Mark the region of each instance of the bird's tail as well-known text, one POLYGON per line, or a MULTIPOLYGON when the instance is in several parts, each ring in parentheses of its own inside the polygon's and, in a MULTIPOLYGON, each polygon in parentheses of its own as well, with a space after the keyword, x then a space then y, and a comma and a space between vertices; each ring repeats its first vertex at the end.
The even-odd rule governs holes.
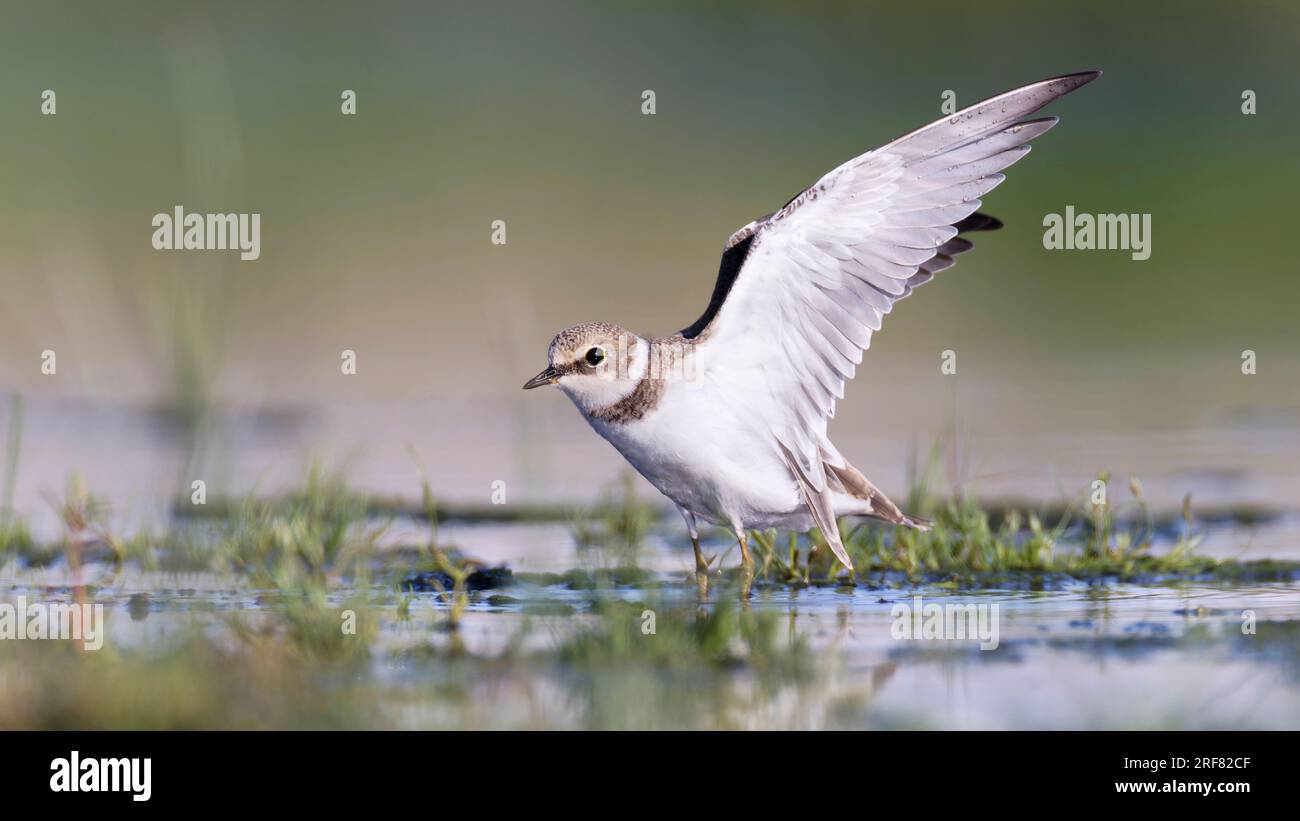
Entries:
POLYGON ((928 520, 906 514, 903 514, 901 524, 907 527, 921 531, 928 531, 933 527, 933 522, 928 520))
POLYGON ((859 471, 846 461, 841 467, 826 463, 828 475, 838 482, 838 490, 869 503, 869 510, 862 514, 879 520, 922 531, 930 530, 933 523, 927 520, 904 513, 898 506, 876 487, 859 471))

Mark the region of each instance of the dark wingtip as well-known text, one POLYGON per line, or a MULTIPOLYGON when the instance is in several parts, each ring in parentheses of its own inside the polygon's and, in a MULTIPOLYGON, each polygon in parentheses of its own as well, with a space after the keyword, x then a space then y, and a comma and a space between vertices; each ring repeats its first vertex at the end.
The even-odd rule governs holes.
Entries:
POLYGON ((1072 90, 1087 84, 1095 80, 1101 76, 1103 72, 1098 69, 1090 70, 1063 75, 1052 78, 1045 82, 1068 82, 1072 90))
POLYGON ((995 217, 980 212, 976 212, 954 224, 959 234, 972 232, 997 230, 1003 227, 1003 223, 995 217))

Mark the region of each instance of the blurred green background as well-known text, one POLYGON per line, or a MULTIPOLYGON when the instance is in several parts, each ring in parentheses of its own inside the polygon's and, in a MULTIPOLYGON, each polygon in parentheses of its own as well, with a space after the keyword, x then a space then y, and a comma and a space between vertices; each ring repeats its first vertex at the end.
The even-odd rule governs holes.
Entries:
POLYGON ((686 326, 706 304, 724 239, 843 161, 940 116, 941 93, 951 88, 961 106, 1045 76, 1101 67, 1105 77, 1048 110, 1064 119, 984 202, 1007 226, 893 313, 877 337, 831 433, 870 476, 897 491, 909 451, 948 435, 953 477, 1005 495, 1045 493, 1044 477, 1082 477, 1102 467, 1165 477, 1152 495, 1174 500, 1190 489, 1231 501, 1294 499, 1300 452, 1300 338, 1292 226, 1298 182, 1300 7, 1293 3, 819 3, 719 3, 8 3, 0 41, 0 387, 28 399, 20 502, 79 469, 126 495, 175 492, 171 459, 132 414, 228 415, 202 432, 209 449, 199 462, 232 488, 314 454, 355 458, 362 485, 410 492, 408 447, 431 467, 440 494, 485 499, 490 478, 507 477, 527 496, 589 494, 621 465, 558 395, 521 395, 517 386, 540 367, 553 332, 595 318, 656 335, 686 326), (189 210, 262 213, 262 258, 242 263, 236 254, 152 250, 151 217, 180 203, 189 210), (1123 251, 1045 252, 1042 217, 1069 205, 1079 211, 1152 213, 1153 255, 1140 263, 1123 251), (939 375, 941 350, 958 352, 958 377, 939 375), (358 351, 358 375, 340 376, 341 350, 358 351), (341 90, 358 92, 358 116, 340 115, 341 90), (58 352, 58 377, 40 375, 43 349, 58 352), (59 113, 41 117, 40 92, 55 89, 59 113), (1255 349, 1260 373, 1241 376, 1240 354, 1255 349), (495 219, 507 221, 508 244, 489 243, 495 219), (1258 94, 1258 114, 1241 114, 1242 90, 1258 94), (657 114, 641 115, 644 89, 656 91, 657 114), (295 421, 266 429, 267 413, 295 421))

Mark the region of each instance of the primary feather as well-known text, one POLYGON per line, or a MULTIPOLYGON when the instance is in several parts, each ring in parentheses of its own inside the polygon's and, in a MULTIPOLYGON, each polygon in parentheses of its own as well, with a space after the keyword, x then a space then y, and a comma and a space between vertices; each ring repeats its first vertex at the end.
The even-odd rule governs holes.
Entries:
MULTIPOLYGON (((773 214, 740 228, 728 241, 710 309, 681 335, 697 342, 696 367, 718 398, 767 436, 768 443, 786 463, 816 523, 839 558, 850 567, 834 521, 833 495, 854 490, 843 478, 852 469, 827 438, 827 424, 873 335, 894 305, 972 246, 959 232, 994 227, 997 220, 977 214, 982 197, 1006 179, 1000 172, 1028 154, 1028 142, 1056 125, 1057 118, 1020 121, 1047 104, 1095 79, 1100 72, 1086 72, 1046 80, 994 97, 939 120, 838 166, 773 214)), ((916 525, 873 488, 875 495, 896 514, 916 525)))

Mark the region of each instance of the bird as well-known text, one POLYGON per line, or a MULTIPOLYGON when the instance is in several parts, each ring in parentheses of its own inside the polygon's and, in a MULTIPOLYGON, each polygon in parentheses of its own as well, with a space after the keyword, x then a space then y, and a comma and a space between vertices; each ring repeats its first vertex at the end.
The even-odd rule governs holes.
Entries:
POLYGON ((547 366, 522 386, 525 390, 553 384, 566 394, 595 431, 613 445, 637 471, 676 506, 690 535, 702 590, 710 568, 700 546, 700 520, 730 530, 739 544, 743 569, 751 581, 755 570, 747 533, 768 528, 803 532, 816 528, 846 571, 854 572, 837 525, 839 516, 863 516, 906 528, 928 530, 932 523, 904 512, 845 458, 828 437, 828 424, 871 339, 892 307, 974 247, 964 235, 1001 228, 1001 221, 980 211, 982 198, 1005 179, 1001 171, 1026 156, 1032 140, 1055 126, 1058 117, 1025 118, 1100 76, 1099 70, 1044 79, 974 104, 839 165, 775 211, 745 224, 726 240, 709 306, 696 321, 670 337, 646 337, 605 322, 587 322, 560 331, 549 344, 547 366))

